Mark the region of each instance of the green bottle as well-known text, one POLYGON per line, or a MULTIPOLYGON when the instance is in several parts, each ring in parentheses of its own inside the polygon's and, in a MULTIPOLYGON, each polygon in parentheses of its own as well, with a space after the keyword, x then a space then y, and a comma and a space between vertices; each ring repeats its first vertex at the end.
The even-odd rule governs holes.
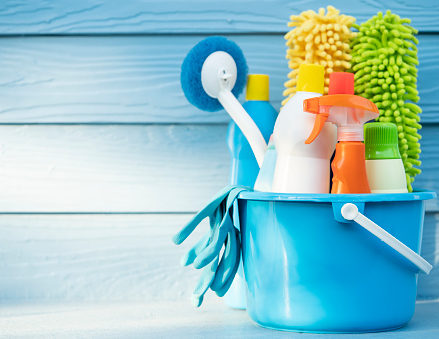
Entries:
POLYGON ((366 169, 369 185, 372 193, 408 193, 407 186, 406 176, 403 163, 401 157, 398 146, 398 137, 396 125, 392 123, 378 122, 365 124, 364 136, 366 159, 366 169))

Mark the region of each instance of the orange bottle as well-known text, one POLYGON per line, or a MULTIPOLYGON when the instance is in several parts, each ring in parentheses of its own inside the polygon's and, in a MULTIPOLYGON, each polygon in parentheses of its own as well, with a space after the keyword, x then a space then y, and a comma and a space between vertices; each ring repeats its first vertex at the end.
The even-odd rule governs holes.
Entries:
POLYGON ((305 143, 312 143, 319 134, 325 122, 331 122, 337 125, 337 142, 335 156, 331 165, 333 173, 333 184, 331 193, 370 193, 365 164, 365 149, 363 131, 363 124, 370 120, 378 117, 379 112, 375 104, 368 100, 362 97, 354 95, 354 74, 342 72, 334 72, 330 74, 329 95, 308 99, 304 101, 304 111, 316 114, 316 120, 311 134, 305 143))

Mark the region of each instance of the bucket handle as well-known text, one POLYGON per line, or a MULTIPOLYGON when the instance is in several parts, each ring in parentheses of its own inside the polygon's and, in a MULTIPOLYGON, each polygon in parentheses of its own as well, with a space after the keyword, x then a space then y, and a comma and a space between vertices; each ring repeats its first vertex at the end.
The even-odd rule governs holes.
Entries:
POLYGON ((341 209, 341 214, 345 219, 354 221, 375 236, 399 253, 420 269, 428 275, 432 269, 432 265, 426 261, 426 260, 403 243, 379 226, 360 212, 355 204, 349 203, 345 203, 341 209))

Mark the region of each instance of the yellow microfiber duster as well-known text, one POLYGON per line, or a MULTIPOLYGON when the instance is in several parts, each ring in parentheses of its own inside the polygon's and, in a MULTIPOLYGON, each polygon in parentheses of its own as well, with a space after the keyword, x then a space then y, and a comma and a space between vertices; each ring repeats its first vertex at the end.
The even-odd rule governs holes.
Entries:
POLYGON ((288 27, 295 27, 285 35, 286 45, 288 48, 286 57, 289 61, 289 68, 293 70, 288 75, 289 80, 285 83, 286 89, 283 94, 286 97, 282 103, 283 106, 296 91, 297 78, 299 66, 304 63, 318 64, 325 67, 325 93, 328 93, 329 78, 329 74, 334 71, 341 72, 345 71, 351 67, 350 42, 355 35, 355 33, 351 31, 351 27, 355 21, 355 18, 345 15, 340 15, 340 11, 331 6, 328 6, 326 15, 324 8, 320 8, 318 12, 310 10, 302 12, 299 16, 292 15, 288 27))
POLYGON ((416 46, 418 42, 415 35, 418 31, 409 25, 410 19, 402 19, 388 10, 384 16, 381 12, 359 26, 353 25, 360 31, 352 43, 352 69, 355 73, 355 85, 356 93, 369 99, 375 103, 381 112, 378 121, 396 123, 398 130, 399 148, 406 173, 408 191, 412 191, 412 183, 416 175, 422 172, 413 166, 420 166, 419 155, 421 151, 419 141, 421 137, 418 133, 421 109, 415 104, 419 99, 417 87, 417 71, 418 59, 416 46))

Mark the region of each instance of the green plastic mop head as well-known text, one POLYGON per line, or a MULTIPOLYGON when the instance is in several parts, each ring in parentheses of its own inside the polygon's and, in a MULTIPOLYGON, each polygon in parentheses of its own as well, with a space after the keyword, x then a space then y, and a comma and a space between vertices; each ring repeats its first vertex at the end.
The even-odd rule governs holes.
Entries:
POLYGON ((355 74, 355 87, 357 94, 367 98, 374 102, 380 110, 378 121, 396 123, 398 130, 399 148, 406 172, 408 189, 411 193, 414 177, 422 171, 414 166, 420 166, 419 156, 421 152, 419 140, 422 138, 418 132, 421 128, 419 115, 422 109, 414 103, 419 101, 417 86, 417 67, 418 63, 417 48, 418 41, 415 36, 418 31, 409 25, 410 19, 403 19, 387 10, 385 16, 380 12, 363 24, 353 26, 360 31, 352 42, 352 70, 355 74))

